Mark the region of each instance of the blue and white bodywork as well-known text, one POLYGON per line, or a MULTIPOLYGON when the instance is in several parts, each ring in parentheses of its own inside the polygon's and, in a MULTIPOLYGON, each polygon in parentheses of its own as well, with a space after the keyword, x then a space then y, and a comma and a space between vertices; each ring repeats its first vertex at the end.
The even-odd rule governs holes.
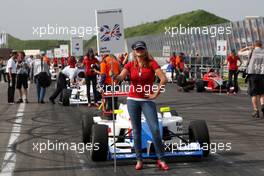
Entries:
MULTIPOLYGON (((160 133, 162 137, 165 151, 164 156, 165 157, 187 156, 202 157, 203 155, 203 151, 200 147, 199 142, 187 142, 182 138, 176 137, 184 134, 183 129, 183 118, 177 115, 173 115, 170 111, 167 112, 158 113, 158 119, 159 123, 160 133), (169 137, 165 137, 169 135, 170 133, 169 137)), ((122 113, 116 115, 115 126, 115 134, 116 138, 114 138, 113 129, 113 121, 103 119, 99 116, 93 117, 94 124, 100 124, 108 126, 108 160, 114 159, 114 141, 116 148, 116 159, 132 159, 137 157, 134 150, 134 143, 131 123, 126 104, 121 104, 118 110, 122 110, 122 113)), ((154 151, 154 147, 152 141, 152 135, 150 131, 145 118, 142 113, 142 149, 143 153, 142 154, 143 158, 155 158, 156 156, 154 151)))

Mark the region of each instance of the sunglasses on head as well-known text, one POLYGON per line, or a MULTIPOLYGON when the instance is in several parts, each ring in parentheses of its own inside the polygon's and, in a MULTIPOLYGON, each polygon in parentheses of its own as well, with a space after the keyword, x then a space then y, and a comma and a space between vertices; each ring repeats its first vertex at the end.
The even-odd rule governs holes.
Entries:
POLYGON ((134 50, 145 50, 145 48, 137 48, 134 50))

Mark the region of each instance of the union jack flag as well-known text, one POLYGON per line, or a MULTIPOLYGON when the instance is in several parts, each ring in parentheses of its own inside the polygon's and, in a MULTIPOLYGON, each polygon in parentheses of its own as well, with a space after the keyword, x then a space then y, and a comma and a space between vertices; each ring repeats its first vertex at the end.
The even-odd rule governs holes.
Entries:
POLYGON ((112 39, 119 40, 122 35, 120 31, 120 26, 119 24, 115 24, 115 25, 111 31, 110 27, 108 25, 104 25, 100 28, 100 32, 104 34, 100 37, 100 39, 102 42, 105 41, 110 41, 112 39))

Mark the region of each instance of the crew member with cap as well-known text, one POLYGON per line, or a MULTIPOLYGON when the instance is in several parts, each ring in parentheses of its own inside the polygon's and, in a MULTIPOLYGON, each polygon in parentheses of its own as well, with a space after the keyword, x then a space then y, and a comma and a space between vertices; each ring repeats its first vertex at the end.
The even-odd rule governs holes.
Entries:
POLYGON ((50 97, 49 99, 51 103, 55 104, 55 100, 60 93, 60 100, 62 103, 62 91, 67 88, 67 80, 65 79, 69 78, 70 79, 70 83, 72 83, 74 82, 74 78, 77 76, 78 72, 78 68, 76 66, 76 61, 75 57, 71 56, 68 63, 69 65, 67 66, 60 72, 58 76, 57 87, 55 91, 50 97))

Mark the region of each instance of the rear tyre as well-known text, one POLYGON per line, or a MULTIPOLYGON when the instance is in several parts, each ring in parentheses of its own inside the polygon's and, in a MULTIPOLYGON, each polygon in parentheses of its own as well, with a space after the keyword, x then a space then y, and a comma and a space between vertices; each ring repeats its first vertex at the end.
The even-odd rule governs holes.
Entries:
POLYGON ((221 88, 223 89, 227 89, 228 85, 229 86, 227 81, 223 81, 223 84, 221 88))
POLYGON ((202 92, 206 89, 204 89, 204 84, 202 80, 198 80, 196 83, 196 88, 197 92, 202 92))
POLYGON ((92 127, 92 133, 91 140, 93 148, 92 149, 90 154, 91 156, 92 161, 105 161, 107 160, 108 152, 108 127, 107 125, 95 124, 92 127))
POLYGON ((65 106, 69 106, 70 104, 70 99, 72 90, 68 89, 63 89, 62 96, 62 105, 65 106))
POLYGON ((200 145, 200 147, 203 147, 203 156, 206 157, 209 155, 210 149, 210 139, 207 125, 205 121, 203 120, 194 120, 196 121, 191 121, 189 125, 189 138, 190 142, 198 142, 200 145))
POLYGON ((82 137, 84 144, 90 143, 91 141, 91 137, 92 127, 94 123, 93 118, 94 117, 88 116, 83 116, 82 121, 82 137))

